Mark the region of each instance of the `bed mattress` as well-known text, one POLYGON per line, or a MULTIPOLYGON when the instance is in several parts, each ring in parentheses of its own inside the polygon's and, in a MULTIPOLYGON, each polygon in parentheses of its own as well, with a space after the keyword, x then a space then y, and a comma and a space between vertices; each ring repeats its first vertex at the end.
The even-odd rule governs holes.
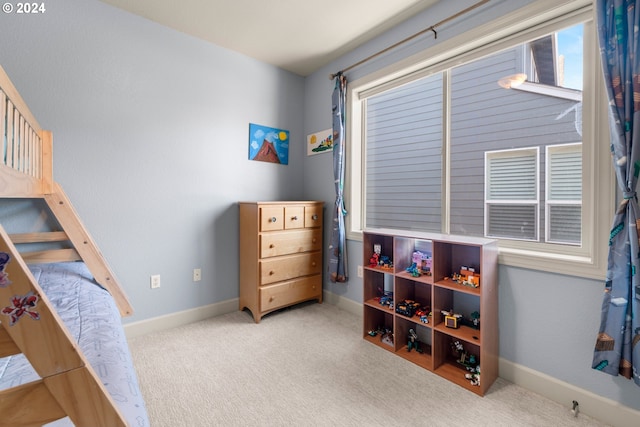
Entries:
MULTIPOLYGON (((30 267, 32 273, 66 325, 71 334, 75 338, 84 354, 112 397, 130 426, 135 427, 143 427, 150 426, 143 398, 140 391, 130 352, 122 326, 119 312, 114 300, 109 293, 94 281, 92 276, 85 264, 81 262, 66 262, 62 263, 34 265, 30 267)), ((24 356, 21 354, 0 359, 0 390, 36 380, 40 378, 24 356)), ((74 426, 68 417, 48 424, 49 427, 74 426)))

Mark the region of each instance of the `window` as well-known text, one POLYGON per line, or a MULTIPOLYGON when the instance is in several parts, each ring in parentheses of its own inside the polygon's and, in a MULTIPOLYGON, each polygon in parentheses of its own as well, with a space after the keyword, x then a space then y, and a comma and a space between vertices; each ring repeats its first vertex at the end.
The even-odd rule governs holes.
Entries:
POLYGON ((485 236, 495 238, 506 238, 538 241, 538 210, 539 202, 538 179, 539 149, 535 147, 530 149, 493 152, 487 152, 485 166, 486 175, 485 180, 485 236))
POLYGON ((613 175, 606 149, 594 142, 608 139, 606 102, 598 66, 583 68, 582 63, 597 63, 597 52, 590 1, 569 2, 553 10, 556 16, 549 16, 547 1, 539 1, 502 19, 501 26, 479 28, 424 55, 425 59, 403 64, 406 74, 392 65, 388 70, 391 78, 372 77, 350 83, 348 125, 351 146, 347 197, 349 237, 356 239, 361 228, 409 229, 498 238, 501 263, 593 277, 604 272, 607 245, 601 243, 607 235, 613 208, 613 175), (488 28, 498 28, 494 34, 485 34, 488 28), (590 118, 583 127, 583 114, 590 118))
POLYGON ((577 245, 581 244, 581 210, 582 188, 582 153, 581 144, 567 144, 569 145, 546 146, 547 172, 546 179, 547 185, 546 196, 546 212, 547 224, 545 228, 547 232, 546 241, 551 242, 577 245))

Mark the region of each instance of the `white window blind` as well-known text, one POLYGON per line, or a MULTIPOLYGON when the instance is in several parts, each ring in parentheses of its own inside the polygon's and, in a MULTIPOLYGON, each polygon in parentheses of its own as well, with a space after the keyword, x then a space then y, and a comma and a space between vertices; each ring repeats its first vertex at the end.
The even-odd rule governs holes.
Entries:
POLYGON ((528 149, 491 152, 487 152, 485 165, 486 177, 485 193, 486 201, 485 220, 486 228, 485 232, 486 236, 530 240, 538 240, 537 216, 538 206, 538 155, 539 151, 536 147, 528 149))
POLYGON ((547 232, 546 240, 553 243, 581 244, 581 225, 582 175, 582 144, 567 144, 566 145, 548 146, 546 150, 547 168, 546 180, 547 186, 546 214, 547 224, 546 228, 547 232))

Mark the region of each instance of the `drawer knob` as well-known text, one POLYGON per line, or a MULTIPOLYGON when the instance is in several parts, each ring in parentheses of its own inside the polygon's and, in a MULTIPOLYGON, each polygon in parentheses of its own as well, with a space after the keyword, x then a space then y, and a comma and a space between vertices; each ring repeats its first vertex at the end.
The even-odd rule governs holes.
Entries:
POLYGON ((314 261, 310 264, 315 267, 316 266, 316 262, 314 261))
POLYGON ((269 275, 273 275, 276 273, 274 271, 270 271, 269 274, 269 275))
POLYGON ((318 215, 317 214, 313 214, 315 215, 312 215, 312 220, 314 220, 314 221, 318 219, 318 215))
POLYGON ((297 221, 298 219, 298 217, 297 216, 293 216, 291 219, 294 221, 297 221))
POLYGON ((274 301, 274 297, 272 295, 269 300, 269 302, 270 302, 274 301))
POLYGON ((276 246, 274 244, 270 244, 269 247, 269 248, 273 248, 276 246))
POLYGON ((315 239, 314 237, 312 240, 312 243, 316 243, 317 241, 316 237, 315 239))
POLYGON ((268 221, 272 222, 276 222, 277 220, 277 218, 275 217, 273 217, 268 221))

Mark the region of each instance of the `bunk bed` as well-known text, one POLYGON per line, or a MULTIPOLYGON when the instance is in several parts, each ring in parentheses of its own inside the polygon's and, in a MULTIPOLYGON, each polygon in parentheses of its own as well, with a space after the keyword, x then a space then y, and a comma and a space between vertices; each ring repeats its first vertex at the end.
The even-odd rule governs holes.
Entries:
POLYGON ((118 281, 81 221, 60 185, 52 180, 52 132, 42 130, 4 70, 0 66, 0 198, 41 204, 54 225, 45 230, 8 233, 0 223, 0 426, 130 426, 141 427, 150 425, 120 317, 132 315, 132 308, 118 281))

